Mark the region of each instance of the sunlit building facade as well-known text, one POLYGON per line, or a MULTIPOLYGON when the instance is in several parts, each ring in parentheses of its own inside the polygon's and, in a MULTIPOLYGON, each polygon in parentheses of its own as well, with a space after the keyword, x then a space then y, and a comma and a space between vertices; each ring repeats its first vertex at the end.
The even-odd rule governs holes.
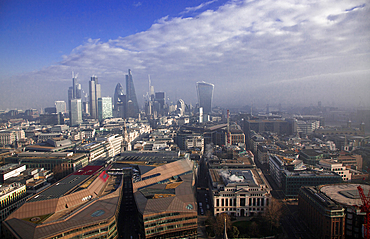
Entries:
POLYGON ((98 99, 98 115, 99 121, 101 121, 105 119, 113 117, 112 112, 112 98, 110 97, 103 97, 98 99))
POLYGON ((92 76, 90 81, 89 84, 89 88, 90 104, 89 102, 90 108, 90 114, 92 118, 97 119, 98 117, 98 99, 101 98, 101 87, 99 83, 98 85, 98 77, 96 76, 92 76))

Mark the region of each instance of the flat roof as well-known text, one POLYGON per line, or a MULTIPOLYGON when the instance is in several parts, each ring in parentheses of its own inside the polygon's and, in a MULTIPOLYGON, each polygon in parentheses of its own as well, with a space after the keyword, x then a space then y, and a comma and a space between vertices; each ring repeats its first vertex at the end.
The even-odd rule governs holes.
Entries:
POLYGON ((334 201, 340 204, 348 206, 360 206, 362 205, 362 201, 359 195, 357 187, 361 186, 366 196, 368 195, 370 189, 370 185, 360 184, 334 184, 332 185, 325 185, 321 187, 320 186, 320 191, 327 195, 329 197, 334 201))
POLYGON ((101 166, 87 166, 66 177, 54 184, 52 186, 41 192, 29 200, 29 202, 32 202, 52 199, 57 198, 63 196, 74 188, 79 185, 94 174, 103 167, 101 166))

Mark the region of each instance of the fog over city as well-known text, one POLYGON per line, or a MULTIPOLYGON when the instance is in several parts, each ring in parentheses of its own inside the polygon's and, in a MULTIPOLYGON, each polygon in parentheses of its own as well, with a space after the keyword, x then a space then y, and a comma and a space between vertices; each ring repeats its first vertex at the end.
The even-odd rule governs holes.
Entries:
MULTIPOLYGON (((52 106, 55 100, 67 100, 67 91, 72 81, 72 71, 79 74, 78 78, 85 92, 88 92, 88 81, 92 75, 97 75, 102 88, 102 96, 113 96, 115 85, 119 82, 124 86, 126 71, 131 68, 139 104, 143 103, 143 96, 148 90, 148 74, 156 91, 164 91, 173 102, 181 98, 187 103, 196 104, 196 82, 205 81, 214 84, 214 106, 230 107, 254 104, 316 105, 319 100, 324 105, 352 107, 370 107, 370 39, 369 2, 364 0, 330 1, 276 1, 272 0, 248 1, 235 0, 224 2, 214 0, 185 8, 176 15, 169 16, 165 15, 153 22, 149 29, 108 40, 87 38, 84 42, 77 42, 71 53, 60 54, 62 59, 30 72, 20 69, 20 73, 8 72, 2 66, 0 94, 0 109, 15 108, 22 109, 52 106)), ((41 53, 27 60, 36 62, 38 57, 43 57, 41 53)), ((4 28, 5 19, 1 19, 0 24, 4 28)), ((144 3, 137 4, 137 11, 140 11, 140 5, 144 3)), ((2 57, 7 58, 5 52, 2 57)))

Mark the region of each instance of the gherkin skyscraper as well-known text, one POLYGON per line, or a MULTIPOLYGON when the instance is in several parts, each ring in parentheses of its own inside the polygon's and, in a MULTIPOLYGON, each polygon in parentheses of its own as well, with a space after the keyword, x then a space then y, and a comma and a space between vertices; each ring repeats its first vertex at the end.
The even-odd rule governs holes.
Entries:
POLYGON ((131 71, 129 68, 128 73, 128 75, 126 75, 126 103, 127 101, 126 108, 126 117, 137 117, 139 113, 139 109, 136 95, 132 77, 131 71))
POLYGON ((119 82, 116 86, 114 94, 113 103, 113 117, 120 118, 126 118, 126 96, 124 93, 124 91, 122 86, 119 82))

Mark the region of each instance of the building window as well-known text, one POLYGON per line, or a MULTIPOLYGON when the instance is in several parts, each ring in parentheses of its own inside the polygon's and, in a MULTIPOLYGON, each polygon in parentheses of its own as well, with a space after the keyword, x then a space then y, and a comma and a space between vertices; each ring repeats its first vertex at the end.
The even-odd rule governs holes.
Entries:
POLYGON ((240 198, 240 205, 241 207, 245 206, 245 198, 240 198))

